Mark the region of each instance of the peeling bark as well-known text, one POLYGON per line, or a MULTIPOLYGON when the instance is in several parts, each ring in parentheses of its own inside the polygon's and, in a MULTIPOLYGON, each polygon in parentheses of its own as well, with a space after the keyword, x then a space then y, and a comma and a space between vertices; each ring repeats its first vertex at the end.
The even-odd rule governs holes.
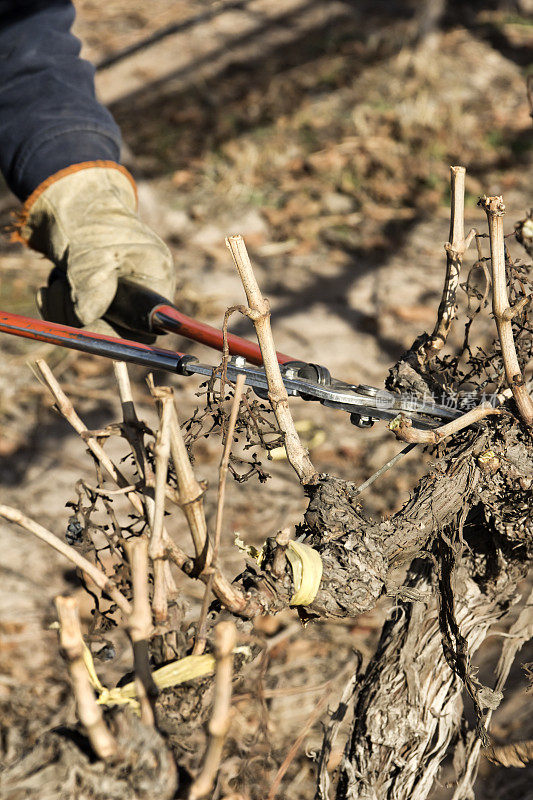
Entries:
MULTIPOLYGON (((336 800, 425 800, 431 791, 443 758, 458 735, 462 713, 464 683, 448 662, 443 647, 441 626, 439 622, 440 606, 434 571, 429 561, 413 563, 408 584, 421 598, 412 603, 400 602, 384 627, 378 649, 367 669, 359 689, 351 735, 340 769, 336 800)), ((461 635, 465 638, 469 656, 476 652, 493 626, 505 615, 514 597, 518 575, 516 568, 507 575, 502 571, 496 584, 488 592, 480 587, 479 579, 471 578, 472 564, 463 559, 456 573, 454 584, 456 603, 455 616, 461 635)), ((489 689, 478 684, 475 688, 477 701, 482 709, 499 701, 489 689)))

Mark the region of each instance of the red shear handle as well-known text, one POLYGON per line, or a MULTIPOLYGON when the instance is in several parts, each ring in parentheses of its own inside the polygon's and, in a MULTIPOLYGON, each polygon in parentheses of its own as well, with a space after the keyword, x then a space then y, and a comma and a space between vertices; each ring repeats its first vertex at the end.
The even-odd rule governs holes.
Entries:
POLYGON ((152 369, 158 369, 183 374, 182 367, 193 358, 184 354, 125 339, 94 333, 77 328, 30 318, 6 312, 0 312, 0 332, 11 334, 21 337, 49 343, 116 360, 121 360, 146 366, 152 369))
MULTIPOLYGON (((221 351, 223 350, 223 336, 221 331, 209 325, 200 322, 182 313, 166 298, 138 284, 121 280, 113 301, 104 318, 112 323, 139 333, 174 333, 221 351)), ((248 340, 232 334, 227 335, 230 354, 243 356, 250 363, 261 366, 263 362, 259 347, 248 340)), ((281 353, 277 353, 278 362, 282 364, 296 359, 281 353)))

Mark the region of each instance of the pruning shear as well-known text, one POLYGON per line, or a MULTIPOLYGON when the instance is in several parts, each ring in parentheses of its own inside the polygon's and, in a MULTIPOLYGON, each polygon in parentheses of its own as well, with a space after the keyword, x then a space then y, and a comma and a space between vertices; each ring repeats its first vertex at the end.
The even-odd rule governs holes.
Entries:
MULTIPOLYGON (((415 428, 431 428, 456 418, 461 414, 460 410, 399 393, 395 393, 362 384, 353 384, 333 378, 325 366, 297 360, 283 353, 276 354, 288 395, 319 402, 323 405, 349 413, 351 422, 359 427, 371 427, 377 419, 392 420, 401 412, 411 420, 415 428)), ((0 311, 0 332, 45 342, 112 359, 125 361, 185 376, 195 374, 212 377, 217 367, 202 363, 195 356, 156 347, 130 340, 88 332, 80 329, 0 311)), ((120 281, 114 300, 105 316, 106 320, 139 335, 174 333, 223 352, 223 335, 221 331, 183 314, 171 301, 148 289, 132 282, 120 281)), ((248 340, 228 333, 227 340, 230 356, 226 373, 228 380, 235 381, 238 374, 244 374, 246 383, 261 397, 267 397, 268 385, 259 347, 248 340)))

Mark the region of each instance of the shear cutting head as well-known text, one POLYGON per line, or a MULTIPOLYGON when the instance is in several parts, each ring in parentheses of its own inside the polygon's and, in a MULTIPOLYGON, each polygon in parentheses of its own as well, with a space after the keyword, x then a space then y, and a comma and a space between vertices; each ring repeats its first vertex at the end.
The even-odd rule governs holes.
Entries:
MULTIPOLYGON (((401 413, 410 418, 414 426, 420 428, 431 428, 458 417, 462 412, 457 409, 412 396, 399 394, 361 384, 352 384, 332 378, 328 370, 323 366, 304 362, 292 361, 281 366, 283 380, 289 396, 296 396, 308 401, 316 401, 325 406, 344 411, 350 414, 351 422, 359 427, 371 427, 377 419, 392 420, 401 413)), ((226 373, 228 380, 234 381, 238 374, 244 374, 247 385, 251 386, 260 397, 267 398, 268 385, 264 369, 248 365, 243 357, 235 357, 229 360, 226 373)), ((183 373, 193 373, 212 376, 214 368, 191 359, 183 365, 183 373)))

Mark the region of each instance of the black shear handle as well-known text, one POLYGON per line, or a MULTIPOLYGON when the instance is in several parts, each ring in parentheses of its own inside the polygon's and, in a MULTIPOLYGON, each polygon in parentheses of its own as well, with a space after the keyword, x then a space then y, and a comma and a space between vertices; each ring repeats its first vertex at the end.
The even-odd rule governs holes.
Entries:
MULTIPOLYGON (((171 301, 146 287, 126 279, 119 279, 115 296, 103 318, 117 329, 139 334, 154 337, 163 331, 155 319, 156 310, 163 307, 178 311, 171 301)), ((48 282, 48 290, 61 284, 63 291, 70 295, 70 289, 65 271, 59 267, 55 267, 50 274, 48 282)), ((78 319, 77 323, 73 321, 71 325, 81 326, 82 324, 78 319)))
POLYGON ((165 331, 157 324, 156 315, 157 311, 165 307, 177 310, 171 301, 155 292, 134 282, 121 279, 118 283, 116 294, 104 317, 110 323, 128 330, 145 334, 157 334, 165 331))

